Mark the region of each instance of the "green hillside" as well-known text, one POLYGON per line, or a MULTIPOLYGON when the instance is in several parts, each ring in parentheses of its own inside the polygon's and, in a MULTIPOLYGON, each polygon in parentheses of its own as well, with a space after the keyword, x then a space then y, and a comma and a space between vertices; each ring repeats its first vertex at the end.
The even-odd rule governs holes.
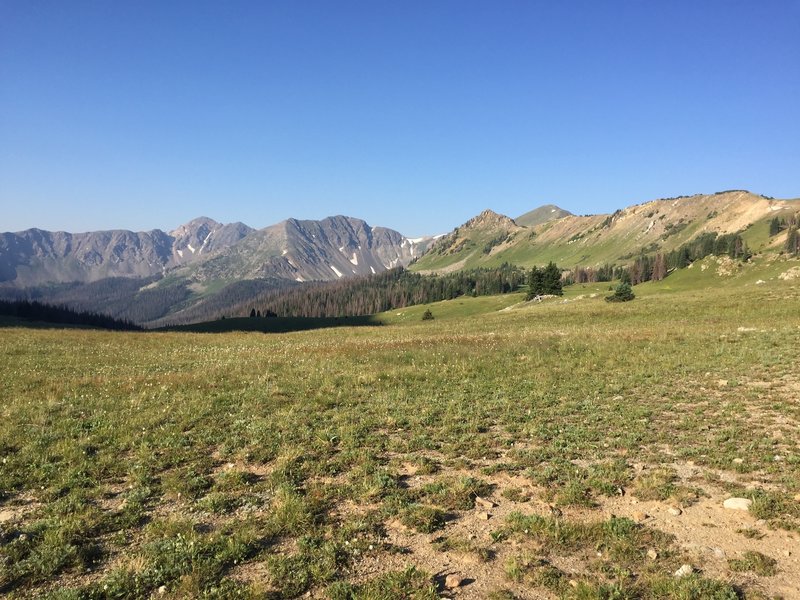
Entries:
POLYGON ((505 262, 526 267, 545 264, 552 261, 565 268, 608 264, 626 264, 641 253, 670 252, 705 232, 724 234, 741 232, 750 247, 757 252, 779 250, 782 236, 768 237, 769 221, 776 216, 787 218, 800 211, 800 202, 769 199, 742 190, 715 194, 657 200, 619 210, 611 215, 567 216, 535 226, 510 229, 506 238, 493 245, 487 243, 496 238, 496 232, 480 223, 465 224, 435 245, 410 268, 422 272, 437 272, 484 266, 496 266, 505 262))

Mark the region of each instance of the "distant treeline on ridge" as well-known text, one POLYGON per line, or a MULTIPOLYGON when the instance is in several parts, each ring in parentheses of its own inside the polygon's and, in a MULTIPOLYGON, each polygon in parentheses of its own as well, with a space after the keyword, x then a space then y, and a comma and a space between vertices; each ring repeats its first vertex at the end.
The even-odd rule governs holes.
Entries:
POLYGON ((9 301, 0 299, 0 315, 33 321, 57 324, 95 327, 113 330, 122 330, 129 331, 142 329, 133 323, 94 313, 78 312, 65 307, 49 305, 34 301, 22 300, 9 301))
POLYGON ((235 315, 298 317, 328 317, 368 315, 413 305, 430 303, 454 298, 465 295, 478 296, 508 293, 516 290, 525 282, 526 270, 507 264, 494 268, 481 268, 436 276, 420 275, 400 267, 375 275, 343 279, 332 282, 310 283, 290 289, 268 291, 251 300, 236 307, 228 314, 235 315))

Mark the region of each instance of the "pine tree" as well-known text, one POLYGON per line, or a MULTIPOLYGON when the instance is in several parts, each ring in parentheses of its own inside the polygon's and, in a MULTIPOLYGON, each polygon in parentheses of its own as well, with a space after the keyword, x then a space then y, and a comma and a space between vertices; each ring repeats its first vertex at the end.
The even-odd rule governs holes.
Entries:
POLYGON ((563 296, 563 289, 561 279, 561 270, 551 261, 545 268, 543 272, 543 290, 544 294, 563 296))
POLYGON ((772 237, 776 235, 780 232, 781 228, 781 224, 779 218, 775 217, 770 221, 769 230, 769 236, 772 237))
POLYGON ((657 253, 655 259, 653 266, 652 273, 652 281, 658 281, 663 280, 666 276, 667 272, 666 261, 665 257, 663 253, 657 253))
POLYGON ((622 282, 617 287, 614 294, 606 297, 606 301, 611 302, 623 302, 633 300, 635 296, 630 285, 628 283, 622 282))
POLYGON ((528 291, 526 299, 530 300, 537 296, 544 295, 544 272, 534 265, 528 276, 528 291))
POLYGON ((798 234, 798 230, 796 226, 793 226, 789 228, 785 245, 785 250, 790 253, 796 255, 800 255, 800 235, 798 234))

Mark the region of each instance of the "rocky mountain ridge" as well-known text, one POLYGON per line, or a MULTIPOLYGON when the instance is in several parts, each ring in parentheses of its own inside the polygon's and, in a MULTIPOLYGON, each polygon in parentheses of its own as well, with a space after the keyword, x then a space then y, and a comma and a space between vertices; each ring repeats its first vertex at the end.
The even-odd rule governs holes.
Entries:
POLYGON ((55 232, 34 229, 0 234, 0 286, 17 288, 72 282, 87 283, 115 277, 145 278, 169 274, 188 278, 202 287, 216 280, 225 281, 272 277, 288 278, 295 281, 326 280, 354 274, 365 274, 407 264, 427 249, 427 240, 411 241, 392 229, 371 226, 359 219, 337 216, 318 221, 289 219, 258 231, 240 222, 223 224, 206 217, 196 218, 169 232, 154 230, 143 232, 116 230, 81 233, 55 232))
MULTIPOLYGON (((459 227, 432 247, 412 268, 423 273, 446 273, 458 269, 497 265, 507 262, 521 266, 543 265, 552 260, 563 267, 623 264, 641 253, 668 252, 704 233, 728 234, 740 232, 754 251, 779 249, 784 241, 786 233, 773 237, 766 236, 769 221, 777 216, 787 218, 800 210, 800 203, 796 200, 781 200, 758 195, 744 190, 731 190, 723 192, 660 199, 626 207, 611 214, 580 216, 570 214, 525 227, 506 217, 482 213, 459 227)), ((538 209, 525 215, 537 213, 538 209)))

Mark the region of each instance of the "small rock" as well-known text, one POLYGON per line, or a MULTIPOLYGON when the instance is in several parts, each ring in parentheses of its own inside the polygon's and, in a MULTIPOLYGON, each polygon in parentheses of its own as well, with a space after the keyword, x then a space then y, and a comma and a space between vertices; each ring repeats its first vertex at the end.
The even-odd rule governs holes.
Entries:
POLYGON ((694 568, 688 564, 683 564, 673 575, 678 578, 684 577, 690 575, 694 572, 694 568))
POLYGON ((0 523, 4 523, 10 521, 14 519, 15 515, 12 511, 8 510, 0 510, 0 523))
POLYGON ((728 384, 728 380, 720 379, 717 382, 718 387, 726 387, 728 384))
POLYGON ((491 518, 491 514, 485 511, 483 511, 478 513, 478 518, 482 520, 487 520, 487 521, 491 518))
POLYGON ((633 513, 632 518, 636 523, 641 523, 645 521, 648 517, 649 516, 645 513, 640 511, 633 513))
POLYGON ((658 557, 658 553, 655 549, 651 548, 647 550, 647 557, 651 559, 652 560, 656 560, 658 557))
POLYGON ((794 496, 794 500, 798 502, 800 502, 800 494, 795 494, 794 496))
POLYGON ((744 459, 740 458, 734 458, 733 461, 733 463, 738 464, 742 464, 744 461, 744 459))
POLYGON ((784 554, 786 557, 790 557, 791 555, 791 551, 789 550, 784 550, 784 554))
POLYGON ((165 585, 163 585, 158 588, 158 593, 159 595, 163 595, 166 593, 167 589, 165 585))
POLYGON ((579 585, 577 581, 573 579, 572 579, 570 580, 569 581, 569 585, 574 588, 578 587, 578 585, 579 585))
POLYGON ((463 582, 463 578, 456 574, 450 574, 445 578, 445 582, 444 584, 447 589, 453 589, 457 588, 461 586, 463 582))
POLYGON ((612 398, 612 401, 621 401, 625 398, 624 397, 620 395, 617 395, 612 398))
POLYGON ((719 558, 724 558, 725 556, 725 551, 718 547, 713 547, 712 550, 715 556, 719 558))
POLYGON ((727 509, 749 511, 749 509, 752 504, 752 500, 745 498, 732 497, 727 499, 723 503, 723 507, 727 509))
POLYGON ((493 501, 483 498, 479 496, 476 496, 475 501, 475 506, 480 507, 486 509, 490 509, 495 507, 497 505, 493 501))
POLYGON ((668 507, 668 512, 669 514, 674 516, 678 516, 682 514, 682 510, 680 508, 672 506, 674 507, 668 507))

